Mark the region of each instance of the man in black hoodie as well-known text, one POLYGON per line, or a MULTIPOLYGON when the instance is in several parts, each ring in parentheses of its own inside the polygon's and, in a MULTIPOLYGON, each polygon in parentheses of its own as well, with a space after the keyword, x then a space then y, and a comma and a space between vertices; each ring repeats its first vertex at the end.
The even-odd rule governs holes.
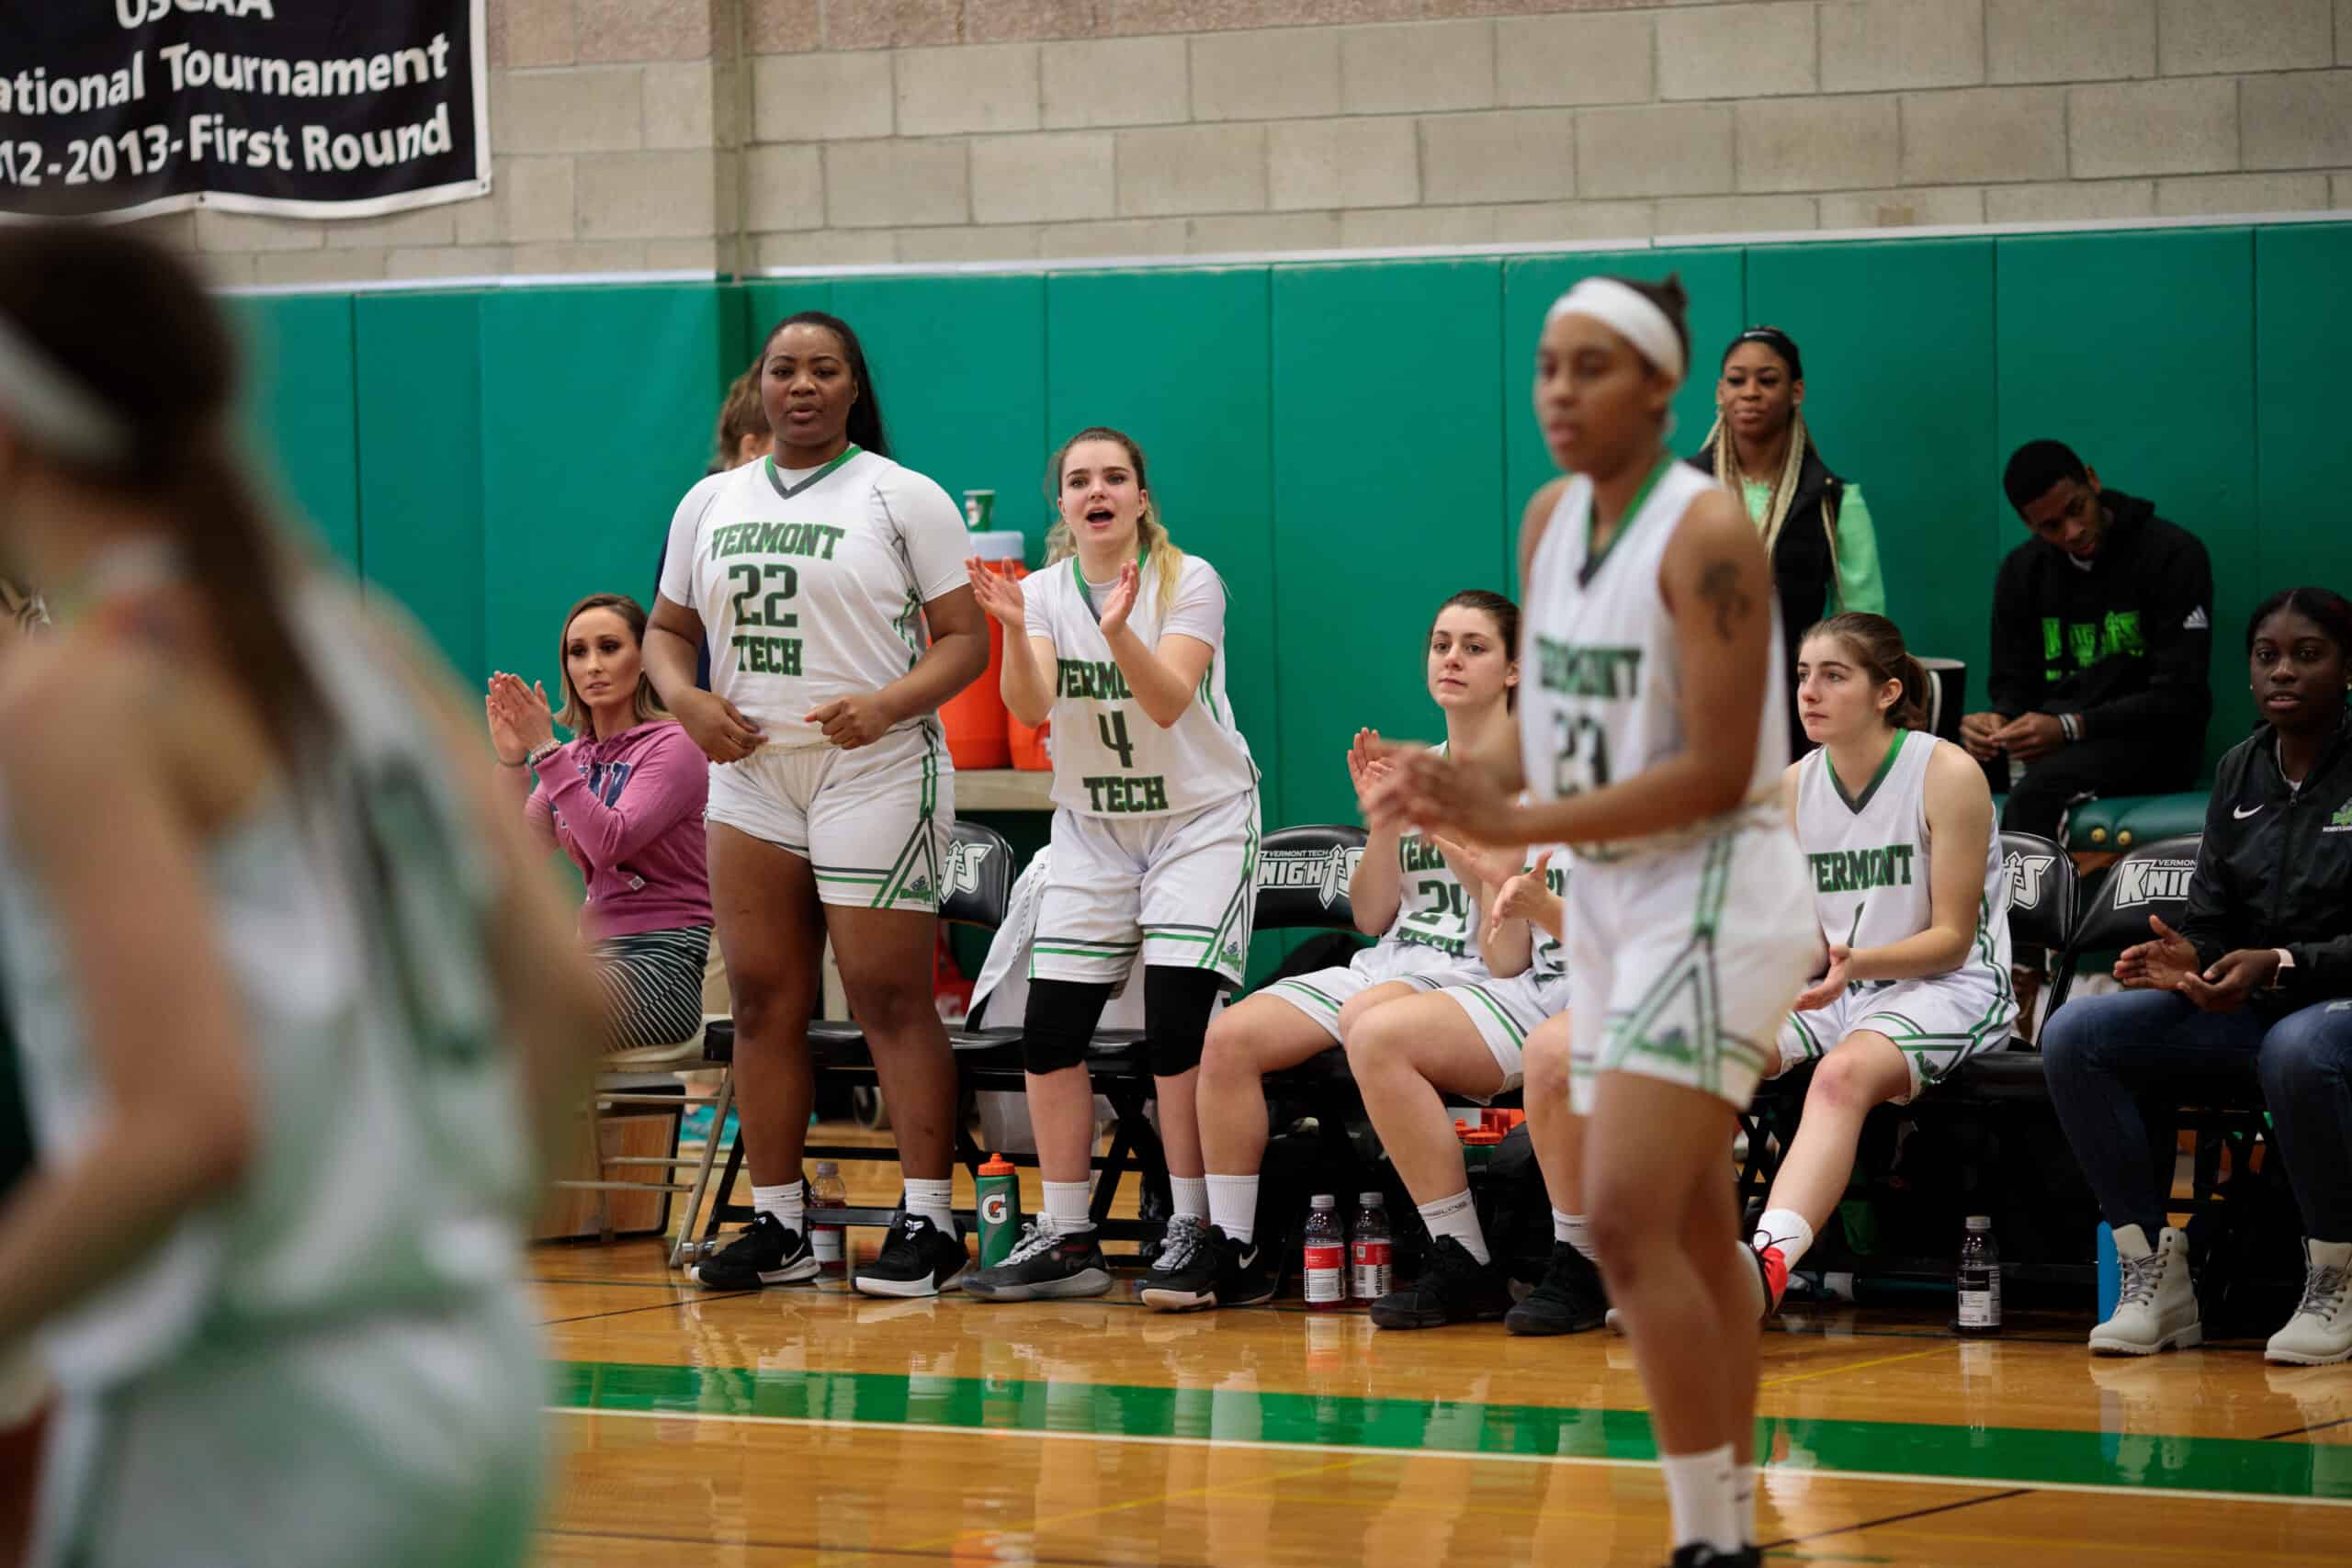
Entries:
POLYGON ((2009 500, 2034 536, 2006 558, 1996 581, 1989 685, 1992 711, 1967 715, 1961 723, 1963 743, 1987 769, 1996 793, 2008 793, 2002 827, 2055 838, 2068 806, 2092 796, 2182 791, 2198 778, 2211 702, 2208 678, 2212 592, 2210 558, 2200 540, 2155 514, 2153 503, 2103 488, 2096 473, 2062 442, 2037 439, 2017 449, 2003 480, 2009 500))

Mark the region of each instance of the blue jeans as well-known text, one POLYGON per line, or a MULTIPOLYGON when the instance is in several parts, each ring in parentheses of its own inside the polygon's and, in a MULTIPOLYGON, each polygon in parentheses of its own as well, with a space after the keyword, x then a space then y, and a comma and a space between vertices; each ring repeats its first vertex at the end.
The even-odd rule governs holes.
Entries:
POLYGON ((2152 1242, 2164 1224, 2169 1187, 2159 1185, 2139 1095, 2158 1083, 2191 1079, 2201 1070, 2256 1070, 2272 1119, 2275 1138, 2310 1236, 2322 1240, 2352 1241, 2352 998, 2317 1003, 2279 1018, 2246 1011, 2206 1013, 2175 992, 2130 991, 2068 1001, 2044 1022, 2041 1040, 2048 1086, 2065 1133, 2110 1225, 2140 1225, 2152 1242))

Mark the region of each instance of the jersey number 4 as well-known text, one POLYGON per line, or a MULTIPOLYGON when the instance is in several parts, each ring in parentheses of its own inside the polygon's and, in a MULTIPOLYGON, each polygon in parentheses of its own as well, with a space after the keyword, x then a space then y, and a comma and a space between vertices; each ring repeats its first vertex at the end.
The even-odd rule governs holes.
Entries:
POLYGON ((1135 766, 1133 758, 1134 743, 1129 736, 1125 710, 1098 714, 1098 727, 1104 748, 1119 754, 1123 770, 1132 772, 1135 766))

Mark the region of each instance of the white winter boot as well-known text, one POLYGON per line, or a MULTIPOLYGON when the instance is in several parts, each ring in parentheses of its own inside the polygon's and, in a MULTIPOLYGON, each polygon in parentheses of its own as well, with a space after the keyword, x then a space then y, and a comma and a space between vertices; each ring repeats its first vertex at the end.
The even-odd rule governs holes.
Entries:
POLYGON ((2121 1269, 2121 1288, 2115 1314, 2090 1333, 2089 1348, 2100 1354, 2151 1355, 2170 1348, 2188 1348, 2202 1343, 2202 1327, 2189 1271, 2186 1236, 2179 1229, 2164 1228, 2153 1250, 2141 1226, 2130 1225, 2116 1228, 2114 1239, 2121 1269))
POLYGON ((2352 1359, 2352 1242, 2322 1242, 2306 1238, 2307 1274, 2303 1296, 2296 1313, 2268 1342, 2265 1354, 2269 1361, 2298 1365, 2323 1365, 2352 1359))

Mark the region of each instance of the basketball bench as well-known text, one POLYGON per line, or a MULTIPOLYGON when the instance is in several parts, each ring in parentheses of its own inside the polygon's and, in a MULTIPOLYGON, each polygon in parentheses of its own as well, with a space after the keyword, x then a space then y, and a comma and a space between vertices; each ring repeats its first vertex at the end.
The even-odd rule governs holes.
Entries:
MULTIPOLYGON (((1102 1030, 1094 1035, 1086 1063, 1095 1093, 1111 1104, 1113 1124, 1109 1145, 1091 1162, 1098 1176, 1091 1205, 1091 1219, 1106 1240, 1156 1242, 1165 1222, 1159 1219, 1113 1219, 1110 1213, 1123 1182, 1130 1174, 1164 1202, 1170 1190, 1165 1152, 1147 1109, 1155 1092, 1141 1031, 1102 1030)), ((1305 826, 1267 834, 1261 840, 1253 915, 1255 931, 1354 930, 1346 891, 1366 839, 1360 829, 1305 826)), ((958 820, 951 833, 940 919, 993 934, 1005 919, 1014 876, 1012 851, 1004 837, 982 824, 958 820)), ((949 1030, 961 1095, 989 1091, 1022 1094, 1025 1087, 1020 1027, 949 1030)), ((872 1055, 856 1023, 820 1019, 808 1027, 814 1072, 851 1086, 878 1084, 872 1055)), ((1307 1073, 1280 1087, 1334 1128, 1363 1111, 1336 1047, 1339 1072, 1307 1073)), ((714 1189, 719 1196, 700 1233, 707 1238, 726 1222, 749 1222, 752 1211, 726 1201, 744 1160, 740 1131, 714 1189)), ((805 1148, 805 1159, 897 1160, 896 1149, 813 1143, 805 1148)), ((731 1019, 710 1022, 704 1036, 704 1059, 731 1070, 735 1035, 731 1019)), ((956 1159, 975 1174, 987 1155, 972 1139, 967 1116, 957 1115, 956 1159)), ((888 1225, 895 1210, 854 1207, 829 1212, 826 1219, 852 1225, 888 1225)), ((673 1261, 693 1232, 701 1207, 699 1194, 689 1204, 673 1261)), ((1007 1156, 1015 1166, 1035 1168, 1035 1155, 1007 1156)))
MULTIPOLYGON (((2121 854, 2084 908, 2075 860, 2049 840, 2007 831, 2000 837, 2011 881, 2010 931, 2014 943, 2038 945, 2059 956, 2048 1010, 2053 1014, 2067 1001, 2080 961, 2147 940, 2151 914, 2178 925, 2199 840, 2197 833, 2144 839, 2121 854)), ((2259 1083, 2251 1069, 2233 1066, 2152 1086, 2144 1100, 2152 1132, 2151 1161, 2168 1186, 2177 1132, 2195 1134, 2190 1192, 2168 1200, 2169 1210, 2188 1213, 2225 1242, 2243 1223, 2258 1224, 2261 1217, 2238 1212, 2248 1198, 2262 1206, 2292 1201, 2278 1160, 2255 1155, 2269 1135, 2259 1083), (2223 1197, 2222 1169, 2225 1156, 2232 1175, 2259 1175, 2235 1197, 2223 1197)), ((1953 1122, 1961 1146, 1973 1154, 2000 1146, 2004 1138, 2057 1138, 2062 1145, 2039 1051, 2012 1043, 2012 1049, 1978 1055, 1907 1107, 1880 1106, 1871 1118, 1953 1122)), ((1739 1182, 1742 1198, 1760 1202, 1798 1126, 1810 1067, 1766 1082, 1741 1121, 1748 1138, 1739 1182)), ((2024 1282, 2088 1283, 2096 1269, 2086 1237, 2053 1257, 2004 1255, 2005 1272, 2024 1282)), ((1873 1274, 1949 1276, 1949 1258, 1871 1259, 1873 1274)), ((2073 1198, 2086 1198, 2079 1169, 2064 1162, 2073 1198)))

